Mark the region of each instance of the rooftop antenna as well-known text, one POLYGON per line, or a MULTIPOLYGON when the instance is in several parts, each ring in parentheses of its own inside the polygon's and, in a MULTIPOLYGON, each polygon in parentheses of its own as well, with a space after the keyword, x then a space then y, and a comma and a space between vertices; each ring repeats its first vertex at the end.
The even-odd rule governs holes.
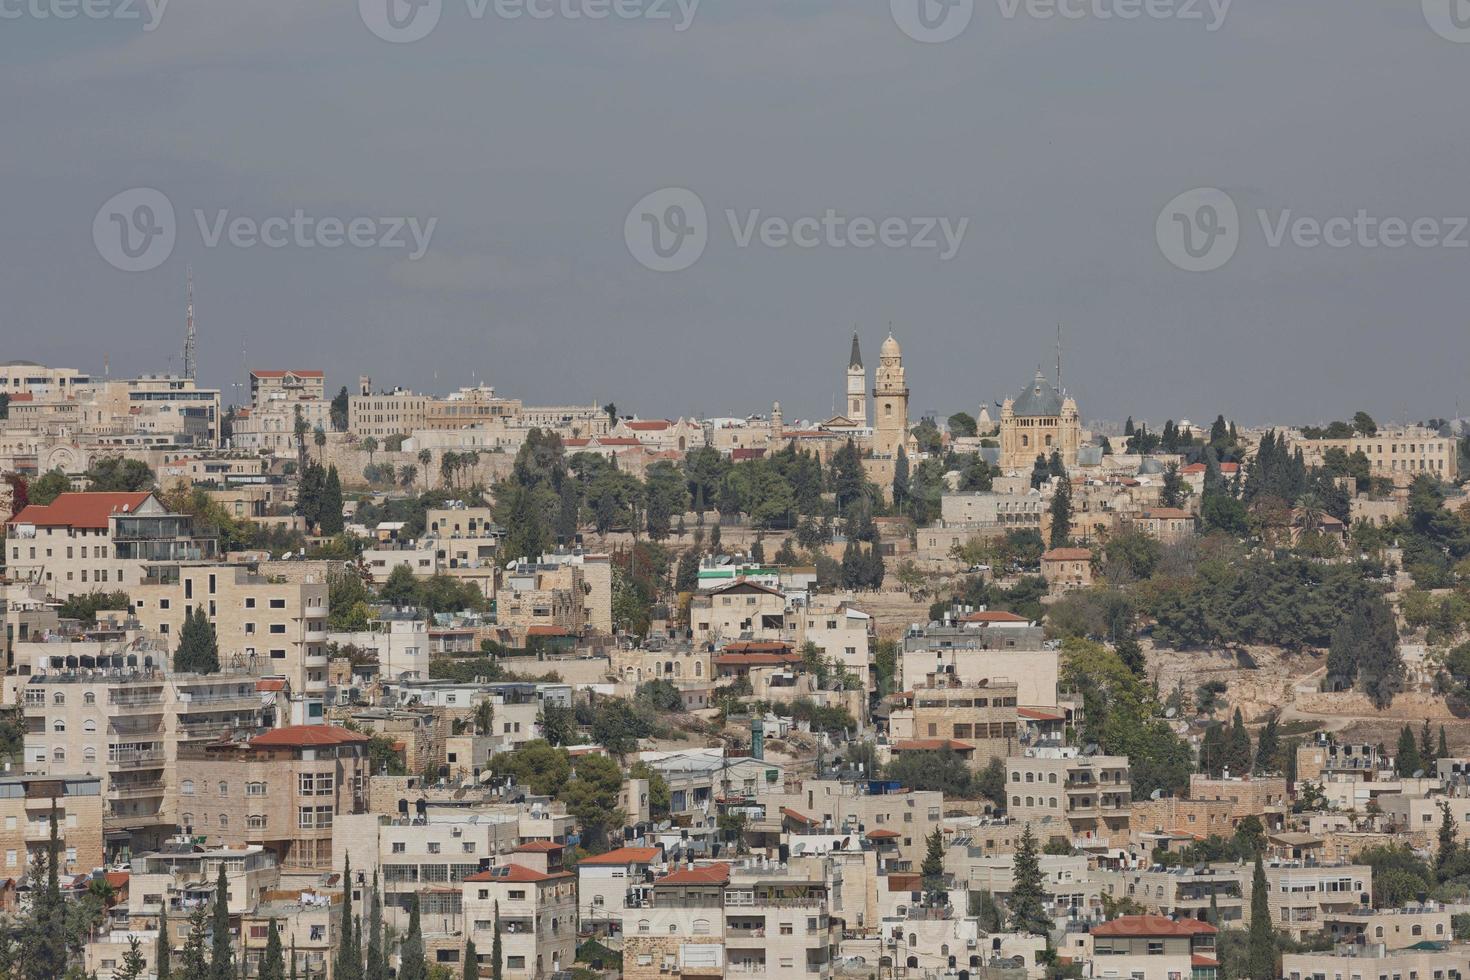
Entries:
POLYGON ((197 342, 194 312, 192 277, 192 264, 186 266, 186 338, 184 348, 184 375, 186 379, 191 381, 196 379, 197 342))
POLYGON ((1056 348, 1056 372, 1057 382, 1056 386, 1059 394, 1063 392, 1062 381, 1062 325, 1059 321, 1057 325, 1056 348))
POLYGON ((110 354, 104 354, 104 377, 110 377, 110 354))

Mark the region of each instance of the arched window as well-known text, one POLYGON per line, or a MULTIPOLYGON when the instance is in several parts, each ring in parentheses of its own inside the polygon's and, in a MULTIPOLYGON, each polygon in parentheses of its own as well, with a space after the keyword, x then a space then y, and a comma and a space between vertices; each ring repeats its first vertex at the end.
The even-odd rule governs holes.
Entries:
POLYGON ((1023 434, 1021 436, 1021 444, 1023 448, 1028 447, 1029 445, 1029 435, 1023 434))
POLYGON ((1018 796, 1013 796, 1012 801, 1012 806, 1017 807, 1021 806, 1021 798, 1018 796))
POLYGON ((692 932, 696 935, 704 935, 709 934, 710 928, 710 923, 708 919, 695 919, 692 925, 692 932))
POLYGON ((1021 776, 1019 772, 1012 772, 1011 777, 1011 781, 1017 783, 1021 782, 1021 776))
POLYGON ((64 720, 60 719, 56 719, 53 723, 53 732, 66 732, 66 725, 64 720))
POLYGON ((65 694, 59 691, 54 693, 53 698, 53 703, 56 705, 65 705, 65 694))
POLYGON ((702 677, 703 673, 702 668, 702 662, 696 661, 694 665, 694 677, 702 677))
POLYGON ((220 781, 218 784, 218 791, 219 795, 224 796, 228 795, 228 783, 224 781, 220 781))
POLYGON ((911 949, 917 946, 917 937, 916 933, 910 933, 908 939, 908 943, 911 949))
POLYGON ((93 705, 96 703, 96 697, 95 692, 89 691, 84 693, 84 704, 93 705))
POLYGON ((96 761, 97 753, 95 748, 90 746, 84 749, 84 762, 92 763, 96 761))
POLYGON ((83 727, 83 731, 87 733, 95 733, 97 730, 97 722, 93 719, 88 719, 84 721, 83 727))
POLYGON ((228 814, 222 812, 219 816, 219 828, 227 828, 229 823, 228 814))
POLYGON ((181 781, 180 786, 180 793, 183 795, 193 795, 195 791, 195 788, 193 780, 186 779, 181 781))
POLYGON ((1048 782, 1052 784, 1057 783, 1057 774, 1053 772, 1048 774, 1049 775, 1048 782))
POLYGON ((1025 775, 1025 782, 1030 783, 1034 782, 1034 774, 1031 772, 1027 772, 1025 775))
POLYGON ((53 752, 53 760, 56 762, 65 762, 66 756, 65 749, 61 747, 56 747, 53 752))
POLYGON ((648 934, 650 930, 650 924, 648 919, 640 919, 638 922, 638 932, 641 934, 648 934))

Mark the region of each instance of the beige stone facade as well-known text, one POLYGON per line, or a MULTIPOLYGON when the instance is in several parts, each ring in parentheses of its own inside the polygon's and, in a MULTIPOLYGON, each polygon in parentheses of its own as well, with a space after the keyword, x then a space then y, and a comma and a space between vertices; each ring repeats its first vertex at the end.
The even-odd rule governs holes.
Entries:
POLYGON ((1000 429, 1001 469, 1008 473, 1029 473, 1038 455, 1049 458, 1054 451, 1060 454, 1061 461, 1069 471, 1076 466, 1078 450, 1081 444, 1081 421, 1076 402, 1059 391, 1038 371, 1030 385, 1016 397, 1006 399, 1002 405, 999 425, 1000 429))
POLYGON ((60 869, 63 874, 84 874, 103 865, 103 801, 100 777, 87 775, 67 776, 7 775, 0 775, 0 877, 21 879, 34 859, 45 854, 50 838, 50 823, 54 811, 64 866, 60 869))

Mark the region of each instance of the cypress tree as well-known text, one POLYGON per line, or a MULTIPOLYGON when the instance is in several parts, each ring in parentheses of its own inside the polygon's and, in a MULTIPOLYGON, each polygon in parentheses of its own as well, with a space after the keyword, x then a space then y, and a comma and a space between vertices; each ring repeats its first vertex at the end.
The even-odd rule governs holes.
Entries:
POLYGON ((334 464, 328 470, 321 493, 319 508, 319 529, 323 535, 333 535, 340 534, 344 528, 342 487, 337 469, 334 464))
POLYGON ((503 949, 498 904, 498 900, 494 906, 494 923, 492 949, 491 980, 503 980, 503 949))
POLYGON ((1441 801, 1439 807, 1442 814, 1442 819, 1438 834, 1438 848, 1436 858, 1436 868, 1442 881, 1450 874, 1458 852, 1457 829, 1447 801, 1441 801))
POLYGON ((1252 763, 1251 740, 1249 734, 1244 725, 1241 709, 1235 708, 1231 728, 1227 742, 1227 752, 1228 764, 1232 772, 1238 776, 1250 773, 1252 763))
POLYGON ((479 980, 478 956, 473 938, 467 937, 463 957, 463 980, 479 980))
POLYGON ((1255 758, 1255 770, 1259 773, 1274 772, 1277 768, 1277 761, 1280 751, 1279 729, 1276 717, 1272 716, 1263 729, 1258 740, 1255 758))
POLYGON ((398 980, 427 980, 427 973, 420 919, 420 903, 416 894, 412 899, 408 932, 400 948, 400 964, 398 972, 398 980))
POLYGON ((1268 891, 1269 887, 1260 855, 1256 855, 1251 900, 1251 920, 1248 937, 1248 947, 1246 977, 1250 980, 1276 980, 1276 939, 1271 920, 1268 891))
POLYGON ((180 641, 174 657, 174 669, 179 672, 207 674, 219 672, 220 667, 216 632, 201 606, 188 611, 180 633, 180 641))
POLYGON ((33 891, 30 913, 22 932, 21 951, 24 975, 31 980, 58 980, 66 971, 67 954, 65 932, 61 927, 65 917, 65 909, 59 883, 59 870, 61 847, 57 814, 57 801, 53 798, 51 802, 48 845, 44 854, 37 859, 31 873, 33 891))
POLYGON ((200 904, 189 914, 190 929, 183 948, 181 980, 211 980, 212 975, 210 959, 207 951, 208 939, 208 913, 205 905, 200 904))
POLYGON ((344 858, 343 883, 343 899, 341 913, 340 937, 334 975, 339 980, 359 980, 361 972, 361 959, 360 938, 356 932, 352 910, 352 882, 350 856, 344 858))
POLYGON ((925 904, 932 908, 942 907, 947 896, 944 872, 944 850, 942 832, 937 828, 926 840, 926 853, 921 866, 921 873, 925 904))
POLYGON ((272 918, 269 923, 269 929, 266 947, 262 959, 259 972, 259 980, 285 980, 284 954, 279 931, 276 920, 272 918))
POLYGON ((1395 758, 1395 773, 1402 777, 1408 777, 1423 768, 1418 746, 1415 740, 1411 727, 1406 723, 1400 733, 1395 758))
POLYGON ((373 874, 370 893, 368 897, 368 944, 366 954, 366 963, 365 980, 386 980, 387 971, 383 948, 383 940, 381 914, 381 902, 376 868, 373 874))
POLYGON ((902 513, 908 498, 910 470, 908 459, 904 450, 900 445, 895 461, 892 489, 892 498, 895 511, 902 513))
POLYGON ((234 969, 233 952, 229 928, 228 885, 224 865, 222 862, 218 872, 212 912, 211 935, 212 940, 210 972, 212 980, 233 980, 234 969))
POLYGON ((298 980, 297 965, 297 955, 295 942, 293 937, 293 942, 291 948, 291 956, 289 974, 289 980, 298 980))
POLYGON ((1447 745, 1446 734, 1443 723, 1439 728, 1438 743, 1436 754, 1436 759, 1446 759, 1450 757, 1447 745))
POLYGON ((167 909, 167 902, 163 901, 159 922, 159 934, 155 956, 155 972, 158 980, 168 980, 170 973, 170 964, 171 944, 169 936, 167 909))
POLYGON ((1436 759, 1429 721, 1426 717, 1421 730, 1420 739, 1420 747, 1421 763, 1426 769, 1431 767, 1436 759))

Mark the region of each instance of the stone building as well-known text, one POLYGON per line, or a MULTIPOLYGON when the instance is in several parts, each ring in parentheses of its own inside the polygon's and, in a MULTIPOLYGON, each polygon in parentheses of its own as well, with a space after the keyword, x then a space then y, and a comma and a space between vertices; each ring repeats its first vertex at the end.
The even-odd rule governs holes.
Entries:
POLYGON ((1002 404, 1000 421, 1001 469, 1007 472, 1030 472, 1038 455, 1049 457, 1053 451, 1059 452, 1064 466, 1069 470, 1075 467, 1081 442, 1081 423, 1077 405, 1072 398, 1057 390, 1038 369, 1031 384, 1013 399, 1009 398, 1002 404))

